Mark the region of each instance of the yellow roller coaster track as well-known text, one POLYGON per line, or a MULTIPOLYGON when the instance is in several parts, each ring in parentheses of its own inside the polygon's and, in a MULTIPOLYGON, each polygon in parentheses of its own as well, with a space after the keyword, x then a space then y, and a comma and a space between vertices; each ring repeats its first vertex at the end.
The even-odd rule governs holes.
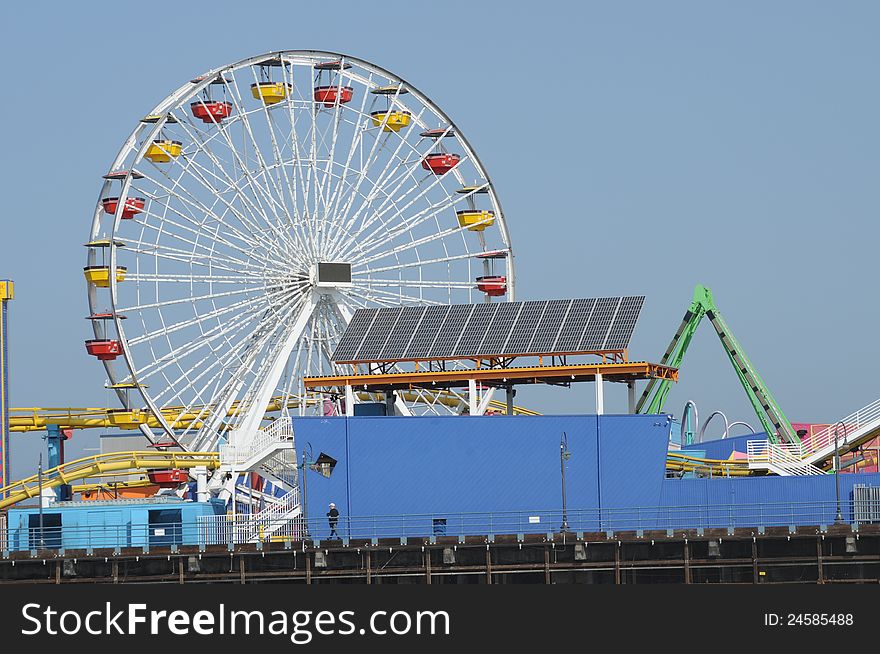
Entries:
MULTIPOLYGON (((94 428, 134 430, 141 424, 157 429, 161 427, 159 421, 147 411, 138 409, 84 408, 30 407, 30 408, 10 408, 10 432, 46 431, 47 425, 57 425, 63 429, 85 429, 94 428)), ((203 407, 192 407, 184 413, 184 407, 169 407, 163 409, 163 415, 172 427, 183 429, 199 425, 198 421, 204 420, 210 413, 204 411, 203 407)), ((438 392, 434 401, 453 408, 461 404, 460 398, 452 393, 438 392)), ((266 413, 279 412, 283 407, 283 400, 280 396, 272 399, 266 409, 266 413)), ((407 401, 428 402, 424 395, 402 392, 401 396, 407 401)), ((506 413, 506 405, 499 401, 490 401, 489 407, 497 413, 506 413)), ((514 407, 514 414, 536 416, 540 413, 521 407, 514 407)), ((287 402, 287 409, 298 408, 298 400, 292 399, 287 402)), ((227 417, 233 417, 239 412, 237 403, 227 413, 227 417)), ((365 399, 376 399, 370 394, 358 394, 365 399)), ((314 405, 317 399, 308 403, 314 405)))
POLYGON ((727 460, 707 459, 689 456, 680 452, 669 451, 667 455, 667 471, 697 472, 714 476, 748 476, 755 473, 748 466, 748 462, 743 460, 727 460))
MULTIPOLYGON (((104 454, 79 459, 44 471, 42 475, 42 485, 43 489, 52 488, 84 479, 129 471, 140 471, 158 469, 185 469, 197 467, 212 469, 219 467, 219 453, 213 452, 129 451, 104 454)), ((35 497, 39 494, 40 484, 39 476, 35 475, 9 485, 0 489, 0 510, 27 499, 35 497)))

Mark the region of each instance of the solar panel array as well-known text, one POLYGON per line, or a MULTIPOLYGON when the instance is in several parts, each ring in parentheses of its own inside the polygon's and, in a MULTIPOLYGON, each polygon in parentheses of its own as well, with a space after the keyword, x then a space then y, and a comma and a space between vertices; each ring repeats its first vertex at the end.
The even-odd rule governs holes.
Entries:
POLYGON ((644 300, 644 295, 602 298, 491 303, 461 305, 421 306, 363 309, 356 311, 332 357, 335 362, 378 362, 544 354, 581 353, 627 349, 644 300))

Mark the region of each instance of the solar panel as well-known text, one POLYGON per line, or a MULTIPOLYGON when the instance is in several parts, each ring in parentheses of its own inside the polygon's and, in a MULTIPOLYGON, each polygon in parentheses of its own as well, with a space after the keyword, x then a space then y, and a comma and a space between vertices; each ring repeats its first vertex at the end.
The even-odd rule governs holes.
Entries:
POLYGON ((438 333, 433 345, 428 353, 428 357, 447 358, 452 357, 452 352, 458 343, 468 319, 474 309, 474 304, 453 304, 450 308, 442 329, 438 333))
POLYGON ((500 303, 486 304, 474 305, 474 309, 470 316, 467 324, 462 332, 462 336, 457 345, 453 354, 456 356, 466 356, 475 352, 479 351, 480 345, 483 341, 500 303))
POLYGON ((495 304, 498 308, 493 321, 478 349, 482 352, 490 352, 495 353, 504 351, 504 346, 509 337, 513 325, 523 306, 522 302, 505 302, 495 304))
POLYGON ((356 355, 358 360, 377 361, 384 360, 382 357, 382 351, 390 331, 392 330, 400 314, 401 307, 389 309, 380 309, 376 315, 356 355))
POLYGON ((419 325, 418 330, 414 333, 405 353, 405 358, 414 359, 425 359, 431 351, 433 343, 443 327, 447 316, 450 310, 450 306, 428 306, 419 325))
POLYGON ((643 296, 455 305, 407 306, 376 309, 362 309, 357 311, 333 355, 333 360, 339 362, 405 361, 409 360, 490 357, 538 354, 572 354, 627 349, 644 301, 643 296))
POLYGON ((400 315, 384 346, 383 350, 384 356, 390 360, 402 358, 405 355, 407 347, 412 339, 423 316, 427 307, 423 306, 406 306, 401 309, 400 315))
POLYGON ((334 355, 338 360, 348 361, 354 359, 364 339, 369 328, 379 309, 364 309, 356 311, 347 328, 340 339, 334 355))

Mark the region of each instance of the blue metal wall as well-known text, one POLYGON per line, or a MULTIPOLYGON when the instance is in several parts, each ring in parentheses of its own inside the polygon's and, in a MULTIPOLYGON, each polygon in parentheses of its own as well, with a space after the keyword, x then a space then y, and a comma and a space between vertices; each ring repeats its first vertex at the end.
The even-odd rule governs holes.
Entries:
MULTIPOLYGON (((225 505, 221 502, 190 502, 184 501, 148 502, 123 501, 62 503, 43 507, 44 523, 49 523, 50 517, 60 515, 61 527, 43 527, 44 541, 48 547, 68 549, 143 547, 173 544, 198 544, 205 541, 197 520, 199 516, 225 515, 225 505), (180 511, 181 523, 150 523, 151 514, 164 511, 180 511)), ((35 549, 39 530, 31 525, 31 517, 39 516, 39 508, 11 509, 8 513, 9 549, 15 551, 35 549)))
MULTIPOLYGON (((567 433, 571 458, 567 464, 569 522, 579 530, 676 528, 806 524, 826 524, 834 521, 834 476, 713 479, 665 479, 665 462, 670 426, 668 416, 605 416, 583 415, 523 417, 361 417, 299 418, 293 421, 298 449, 310 446, 315 457, 322 451, 339 460, 331 479, 308 471, 307 511, 319 538, 327 529, 324 516, 329 502, 335 502, 342 516, 341 526, 350 533, 378 535, 431 534, 432 520, 446 519, 449 533, 534 532, 558 529, 561 516, 559 445, 563 431, 567 433)), ((841 475, 845 520, 851 519, 849 501, 853 484, 880 485, 879 475, 841 475)), ((737 446, 747 436, 718 442, 717 447, 737 446)), ((722 456, 719 450, 706 456, 722 456)))
MULTIPOLYGON (((835 475, 817 475, 813 476, 729 478, 701 478, 667 479, 662 483, 661 506, 667 509, 663 514, 671 519, 689 517, 691 526, 715 527, 769 525, 803 525, 830 524, 834 521, 836 510, 835 475)), ((847 522, 852 521, 852 489, 854 485, 880 486, 880 473, 840 475, 840 482, 843 518, 847 522)))
POLYGON ((297 418, 293 421, 298 450, 310 446, 315 457, 323 451, 339 461, 330 479, 308 472, 307 508, 310 519, 325 515, 329 501, 335 502, 343 516, 382 516, 406 514, 449 514, 548 510, 561 508, 560 439, 566 432, 571 456, 566 465, 568 507, 575 509, 645 505, 656 506, 660 501, 669 429, 667 416, 578 416, 361 417, 297 418))
POLYGON ((694 450, 701 450, 705 451, 705 457, 711 459, 729 459, 733 451, 747 453, 748 442, 752 440, 766 440, 768 436, 763 432, 750 434, 692 444, 682 448, 683 451, 694 450))

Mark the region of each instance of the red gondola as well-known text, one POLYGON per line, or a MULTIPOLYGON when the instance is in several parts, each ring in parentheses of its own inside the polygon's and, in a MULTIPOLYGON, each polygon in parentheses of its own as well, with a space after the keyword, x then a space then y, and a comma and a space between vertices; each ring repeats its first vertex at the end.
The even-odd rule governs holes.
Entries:
POLYGON ((104 339, 92 339, 85 342, 86 349, 89 354, 94 356, 103 361, 108 360, 114 360, 122 353, 121 343, 117 340, 112 339, 108 340, 104 339))
MULTIPOLYGON (((122 219, 130 219, 143 211, 146 201, 144 197, 133 197, 126 199, 122 214, 122 219)), ((109 197, 102 199, 103 210, 109 214, 115 214, 118 206, 118 197, 109 197)))
POLYGON ((232 104, 229 102, 207 100, 207 101, 194 102, 190 104, 191 110, 194 116, 206 123, 218 123, 232 114, 232 104))
POLYGON ((461 159, 460 155, 448 153, 434 153, 426 156, 422 161, 422 167, 436 175, 442 175, 446 173, 459 163, 461 159))
POLYGON ((354 91, 353 87, 347 86, 340 87, 335 85, 329 86, 319 86, 314 89, 314 98, 315 102, 323 103, 325 107, 333 107, 338 99, 340 104, 348 103, 352 100, 354 91))
POLYGON ((477 289, 493 297, 502 296, 506 294, 506 276, 501 276, 492 275, 488 276, 481 276, 476 278, 477 285, 477 289))
POLYGON ((166 470, 155 470, 148 472, 148 476, 151 482, 157 485, 161 488, 175 488, 181 484, 187 483, 189 478, 187 471, 179 469, 168 469, 166 470))

